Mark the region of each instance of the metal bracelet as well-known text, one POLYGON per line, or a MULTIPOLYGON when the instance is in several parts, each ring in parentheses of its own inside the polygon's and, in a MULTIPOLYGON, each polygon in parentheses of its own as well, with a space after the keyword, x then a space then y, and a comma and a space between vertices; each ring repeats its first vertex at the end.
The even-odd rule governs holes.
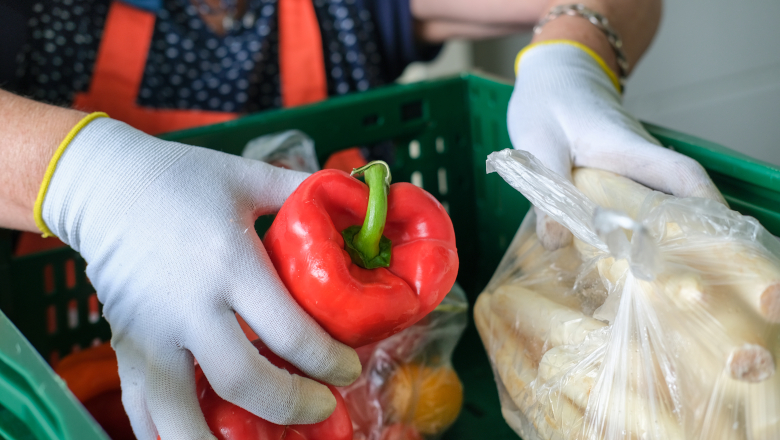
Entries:
POLYGON ((574 16, 578 16, 586 19, 604 33, 615 53, 619 71, 618 75, 622 86, 629 70, 629 65, 622 48, 622 40, 616 32, 610 25, 606 17, 599 13, 588 8, 581 4, 569 4, 567 5, 559 5, 550 10, 549 13, 536 24, 533 29, 534 34, 539 34, 543 26, 550 21, 562 15, 574 16))

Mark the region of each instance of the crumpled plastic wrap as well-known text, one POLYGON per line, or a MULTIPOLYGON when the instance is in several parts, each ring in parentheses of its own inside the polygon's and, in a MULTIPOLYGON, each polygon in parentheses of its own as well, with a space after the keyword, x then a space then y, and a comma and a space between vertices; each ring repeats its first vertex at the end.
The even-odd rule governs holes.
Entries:
POLYGON ((437 308, 416 324, 382 341, 357 349, 363 368, 361 376, 350 386, 339 388, 352 418, 355 440, 437 440, 455 420, 461 408, 463 400, 462 385, 451 364, 452 352, 466 325, 468 305, 465 294, 457 283, 437 308))
POLYGON ((604 171, 581 169, 573 171, 574 185, 548 170, 529 153, 507 149, 488 156, 487 172, 495 172, 537 206, 573 233, 574 243, 554 251, 545 250, 536 238, 534 212, 529 211, 492 279, 475 304, 475 321, 495 372, 504 418, 523 439, 734 439, 759 440, 780 439, 780 376, 776 371, 780 345, 780 243, 756 221, 713 201, 696 198, 679 198, 652 191, 628 179, 604 171))
POLYGON ((310 137, 301 131, 293 129, 261 136, 250 140, 246 145, 242 153, 242 157, 262 161, 278 167, 299 171, 314 173, 320 169, 316 154, 314 142, 310 137))

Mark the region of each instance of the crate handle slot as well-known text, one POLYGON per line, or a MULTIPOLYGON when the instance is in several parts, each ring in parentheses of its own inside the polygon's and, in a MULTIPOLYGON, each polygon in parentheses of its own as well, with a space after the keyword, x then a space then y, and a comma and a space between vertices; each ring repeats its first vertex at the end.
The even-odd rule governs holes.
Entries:
POLYGON ((67 318, 68 316, 68 327, 71 329, 78 327, 79 321, 78 304, 76 299, 71 299, 68 303, 67 318))
POLYGON ((421 172, 419 171, 414 171, 411 175, 411 183, 418 187, 423 188, 423 177, 421 172))
POLYGON ((446 168, 440 167, 437 172, 438 182, 438 189, 440 195, 446 195, 448 192, 447 177, 447 173, 446 168))
POLYGON ((435 148, 437 153, 442 154, 445 152, 445 142, 443 137, 439 136, 435 138, 435 148))
POLYGON ((57 331, 57 318, 56 307, 53 305, 49 305, 46 310, 46 314, 47 330, 48 334, 55 334, 57 331))
POLYGON ((55 292, 56 287, 55 280, 54 269, 52 264, 46 264, 43 269, 43 276, 44 292, 47 294, 51 294, 55 292))
POLYGON ((100 318, 99 307, 99 302, 96 293, 94 293, 89 296, 88 301, 88 322, 92 324, 98 322, 100 318))
POLYGON ((75 262, 72 258, 65 261, 65 284, 68 289, 73 289, 76 285, 76 279, 75 262))
POLYGON ((409 157, 412 159, 417 159, 420 157, 421 153, 421 146, 419 141, 417 140, 412 140, 409 144, 409 157))

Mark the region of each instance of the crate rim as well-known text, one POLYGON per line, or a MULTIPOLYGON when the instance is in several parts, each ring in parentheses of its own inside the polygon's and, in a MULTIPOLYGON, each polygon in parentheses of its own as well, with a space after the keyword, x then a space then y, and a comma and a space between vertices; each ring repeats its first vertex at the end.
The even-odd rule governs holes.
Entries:
MULTIPOLYGON (((281 118, 304 117, 313 110, 321 111, 361 102, 366 97, 379 98, 395 96, 401 91, 412 93, 434 87, 444 87, 459 83, 486 82, 512 88, 512 82, 508 79, 477 71, 468 71, 460 73, 404 84, 390 84, 363 92, 331 97, 323 101, 291 108, 282 108, 246 115, 237 119, 207 126, 163 133, 159 136, 164 139, 171 137, 195 137, 216 131, 224 131, 249 122, 261 123, 281 118)), ((724 174, 736 175, 745 181, 763 188, 774 190, 780 189, 780 166, 747 155, 727 146, 693 135, 645 121, 640 121, 650 134, 668 147, 685 155, 692 156, 708 170, 724 174)))

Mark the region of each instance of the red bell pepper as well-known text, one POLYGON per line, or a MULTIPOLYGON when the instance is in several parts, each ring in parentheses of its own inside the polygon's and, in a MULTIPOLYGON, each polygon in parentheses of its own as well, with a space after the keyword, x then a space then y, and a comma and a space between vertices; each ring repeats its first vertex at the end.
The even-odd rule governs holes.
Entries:
MULTIPOLYGON (((390 177, 386 164, 371 163, 359 170, 365 172, 367 185, 341 171, 326 170, 316 173, 304 181, 285 203, 264 239, 264 244, 279 275, 299 304, 335 338, 355 348, 381 340, 412 325, 435 308, 454 285, 459 263, 452 224, 444 208, 430 194, 408 183, 389 184, 390 177)), ((328 419, 318 424, 282 426, 264 420, 220 398, 212 388, 198 365, 196 369, 196 386, 200 405, 209 427, 219 440, 276 439, 299 440, 352 440, 353 428, 345 402, 335 387, 329 386, 337 401, 336 409, 328 419)), ((421 435, 412 428, 394 424, 383 433, 382 440, 419 439, 421 435)), ((303 375, 300 371, 274 354, 259 341, 254 341, 257 350, 273 364, 294 374, 303 375)))
MULTIPOLYGON (((366 173, 366 184, 339 170, 323 170, 307 178, 284 204, 264 239, 264 245, 280 277, 297 302, 336 339, 354 348, 381 340, 410 326, 434 309, 452 288, 457 274, 458 260, 452 223, 442 205, 428 193, 408 182, 389 185, 390 177, 386 164, 373 162, 356 171, 366 173)), ((210 428, 220 440, 233 440, 279 438, 340 440, 352 438, 352 426, 344 401, 335 388, 330 387, 338 402, 335 412, 322 423, 285 428, 263 420, 218 397, 198 368, 196 377, 200 404, 210 428)), ((297 370, 276 356, 262 344, 256 343, 261 353, 276 365, 298 374, 297 370)), ((395 428, 388 438, 409 437, 411 431, 395 428)))
MULTIPOLYGON (((196 387, 200 405, 210 429, 219 440, 352 440, 353 436, 352 423, 342 397, 335 387, 328 385, 337 402, 336 408, 329 418, 319 423, 308 425, 277 425, 260 418, 249 412, 220 398, 213 389, 198 365, 196 369, 196 387)), ((293 374, 303 375, 299 370, 277 356, 258 340, 253 343, 261 354, 277 367, 282 368, 293 374)))
POLYGON ((321 170, 306 179, 286 201, 264 238, 264 245, 280 277, 296 301, 334 338, 354 348, 383 339, 415 323, 438 305, 454 284, 459 264, 453 227, 450 218, 440 203, 429 193, 409 183, 389 184, 390 176, 386 163, 375 161, 352 173, 365 172, 366 184, 339 170, 321 170))

